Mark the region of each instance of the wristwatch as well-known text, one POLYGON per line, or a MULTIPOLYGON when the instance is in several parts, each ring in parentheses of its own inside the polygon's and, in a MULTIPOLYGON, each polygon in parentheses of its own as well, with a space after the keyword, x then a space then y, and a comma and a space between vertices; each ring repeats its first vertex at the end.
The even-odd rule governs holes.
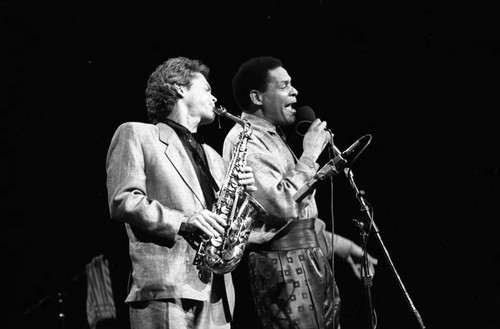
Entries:
POLYGON ((187 216, 184 216, 182 220, 181 219, 180 229, 179 227, 179 232, 184 232, 185 230, 186 223, 188 218, 187 216))

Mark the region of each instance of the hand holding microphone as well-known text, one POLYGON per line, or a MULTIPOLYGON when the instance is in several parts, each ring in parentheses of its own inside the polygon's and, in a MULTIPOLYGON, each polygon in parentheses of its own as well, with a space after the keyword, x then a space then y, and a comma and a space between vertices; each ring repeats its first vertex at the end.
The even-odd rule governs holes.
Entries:
MULTIPOLYGON (((297 202, 299 202, 313 191, 317 182, 338 174, 353 163, 359 155, 369 144, 372 137, 370 134, 364 135, 343 152, 339 151, 333 143, 332 139, 333 133, 327 129, 322 132, 329 135, 330 143, 335 156, 324 166, 307 182, 293 195, 293 199, 297 202)), ((319 145, 323 145, 318 156, 327 144, 329 139, 323 144, 323 140, 319 137, 321 129, 326 129, 326 123, 316 118, 313 110, 307 106, 302 106, 297 112, 297 116, 296 133, 304 137, 304 151, 303 155, 306 155, 307 148, 314 144, 319 145), (310 139, 319 138, 317 141, 308 140, 306 145, 306 138, 310 139)), ((312 160, 316 161, 317 157, 312 160)), ((318 150, 318 148, 311 150, 318 150)))
POLYGON ((312 123, 316 118, 316 116, 314 112, 311 107, 307 106, 302 106, 297 110, 296 115, 296 125, 295 130, 298 135, 303 136, 305 135, 312 123))
POLYGON ((322 145, 321 149, 318 154, 318 157, 329 142, 334 156, 340 155, 340 151, 333 143, 333 134, 330 129, 327 129, 327 123, 317 118, 311 107, 307 106, 302 106, 297 110, 296 117, 296 125, 295 130, 298 135, 304 136, 303 145, 303 150, 305 151, 310 149, 314 151, 314 144, 318 144, 322 145), (318 129, 320 129, 323 127, 324 132, 314 132, 318 129), (316 122, 320 123, 317 126, 316 122), (313 140, 317 138, 319 140, 313 140))
POLYGON ((302 106, 297 110, 296 117, 297 118, 296 131, 297 135, 303 136, 303 156, 306 156, 315 162, 331 139, 331 131, 327 130, 327 122, 316 118, 313 110, 307 106, 302 106))
POLYGON ((304 136, 303 141, 303 155, 308 157, 315 162, 323 151, 330 140, 330 132, 326 130, 326 121, 322 121, 319 119, 315 119, 311 124, 307 132, 304 136))

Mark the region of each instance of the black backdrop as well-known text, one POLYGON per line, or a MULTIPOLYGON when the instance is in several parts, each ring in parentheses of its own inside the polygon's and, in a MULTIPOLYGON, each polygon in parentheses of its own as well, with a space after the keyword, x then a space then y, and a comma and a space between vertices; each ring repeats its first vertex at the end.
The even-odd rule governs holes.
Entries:
MULTIPOLYGON (((374 139, 354 167, 356 182, 372 205, 383 241, 412 300, 428 328, 496 328, 500 281, 496 275, 500 260, 496 242, 499 193, 499 135, 497 126, 500 32, 497 8, 483 1, 395 1, 387 0, 217 1, 195 0, 178 2, 66 1, 7 1, 2 4, 8 57, 6 65, 7 119, 2 121, 7 143, 6 181, 2 246, 10 328, 61 328, 56 293, 63 292, 67 328, 86 328, 84 267, 95 255, 104 254, 110 259, 118 317, 114 327, 127 328, 127 315, 122 303, 125 295, 128 260, 126 236, 122 225, 111 221, 107 209, 105 178, 105 158, 108 144, 116 126, 125 121, 146 121, 144 91, 149 74, 168 57, 181 55, 201 59, 212 68, 212 88, 219 102, 235 114, 239 114, 231 95, 230 80, 240 62, 256 54, 281 57, 299 92, 299 105, 310 105, 335 133, 335 144, 343 150, 361 136, 370 132, 374 139)), ((370 238, 369 251, 379 259, 372 292, 379 328, 420 328, 374 236, 370 238)), ((344 176, 336 176, 331 187, 327 181, 316 188, 321 217, 329 224, 332 191, 336 232, 359 242, 358 231, 351 220, 360 216, 359 206, 344 176)), ((364 290, 345 265, 337 261, 337 275, 343 300, 342 328, 368 328, 364 290)), ((243 265, 235 271, 238 299, 234 328, 254 328, 255 321, 243 265)), ((223 138, 233 123, 223 120, 201 129, 209 144, 221 151, 223 138)), ((288 135, 300 153, 300 138, 288 129, 288 135)))

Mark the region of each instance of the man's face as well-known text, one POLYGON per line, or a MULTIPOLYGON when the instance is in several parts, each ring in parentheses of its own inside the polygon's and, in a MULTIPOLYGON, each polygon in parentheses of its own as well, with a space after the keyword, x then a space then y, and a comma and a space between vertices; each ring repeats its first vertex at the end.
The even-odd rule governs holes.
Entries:
POLYGON ((263 114, 268 121, 280 126, 286 126, 294 123, 296 110, 292 108, 292 104, 296 103, 296 97, 298 92, 291 84, 291 78, 283 67, 279 67, 270 71, 269 72, 269 80, 266 91, 260 94, 262 98, 262 110, 263 114))
POLYGON ((200 117, 200 125, 208 124, 214 121, 215 115, 213 109, 217 99, 212 94, 210 85, 204 76, 200 73, 196 73, 195 76, 191 82, 191 87, 185 91, 184 100, 189 108, 190 114, 194 117, 200 117))

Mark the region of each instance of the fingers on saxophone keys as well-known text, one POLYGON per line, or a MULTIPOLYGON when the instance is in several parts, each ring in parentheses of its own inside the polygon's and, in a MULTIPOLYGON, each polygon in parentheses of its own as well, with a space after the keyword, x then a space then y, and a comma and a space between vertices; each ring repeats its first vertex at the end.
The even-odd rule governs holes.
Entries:
POLYGON ((254 185, 247 185, 246 187, 245 185, 245 190, 251 192, 253 192, 257 190, 257 187, 254 185))
POLYGON ((207 210, 203 210, 203 211, 199 213, 196 219, 196 225, 201 232, 202 235, 207 235, 209 238, 214 237, 218 237, 219 235, 218 231, 219 231, 221 227, 221 226, 212 218, 218 216, 213 213, 207 210))
POLYGON ((254 176, 252 172, 238 172, 237 175, 238 180, 241 185, 243 183, 241 182, 252 181, 254 180, 254 176))
POLYGON ((248 166, 242 166, 240 171, 243 173, 252 173, 253 170, 252 167, 248 166))
POLYGON ((250 185, 254 185, 255 181, 255 180, 252 175, 252 177, 244 177, 239 178, 238 182, 240 185, 245 187, 250 185))
POLYGON ((213 214, 212 212, 210 217, 206 218, 206 225, 215 233, 212 235, 216 236, 224 233, 224 227, 222 226, 227 226, 227 222, 221 216, 214 213, 213 214))
POLYGON ((227 222, 227 215, 221 214, 222 215, 217 215, 216 218, 217 223, 221 225, 223 227, 227 227, 228 223, 227 222))
POLYGON ((201 235, 205 237, 206 238, 218 237, 220 235, 207 223, 204 224, 200 222, 199 227, 202 233, 201 235))
POLYGON ((248 170, 250 171, 242 171, 237 174, 238 180, 238 184, 245 187, 246 190, 250 191, 254 191, 256 190, 255 183, 255 179, 250 167, 245 167, 250 169, 248 170))

